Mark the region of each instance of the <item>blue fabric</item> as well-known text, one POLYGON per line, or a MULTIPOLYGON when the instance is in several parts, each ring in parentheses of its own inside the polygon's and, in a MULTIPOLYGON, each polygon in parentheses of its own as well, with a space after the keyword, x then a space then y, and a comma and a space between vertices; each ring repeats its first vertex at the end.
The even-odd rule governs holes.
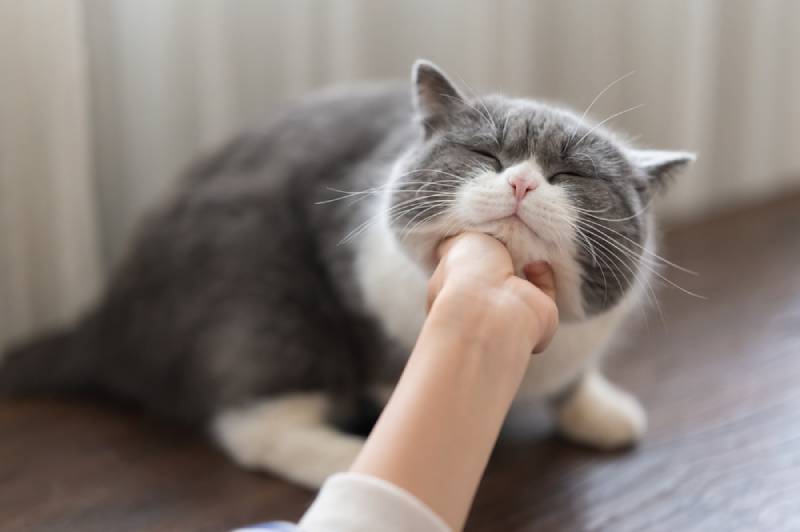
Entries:
POLYGON ((280 522, 274 521, 272 522, 268 522, 250 525, 238 528, 232 532, 266 531, 264 530, 279 532, 295 532, 299 530, 295 524, 283 521, 280 522))

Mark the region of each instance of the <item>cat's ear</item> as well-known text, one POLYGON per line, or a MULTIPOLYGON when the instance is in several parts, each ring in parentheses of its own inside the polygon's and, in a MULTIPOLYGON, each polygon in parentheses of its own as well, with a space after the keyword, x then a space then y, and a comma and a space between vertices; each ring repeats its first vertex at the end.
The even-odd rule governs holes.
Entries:
POLYGON ((670 178, 678 174, 697 158, 694 154, 689 152, 660 150, 644 150, 634 149, 628 151, 628 157, 632 163, 636 165, 641 171, 646 180, 649 187, 658 189, 666 185, 670 178))
POLYGON ((413 99, 415 109, 419 117, 429 132, 443 122, 451 111, 463 105, 465 98, 443 72, 434 64, 425 60, 417 60, 412 69, 413 99))

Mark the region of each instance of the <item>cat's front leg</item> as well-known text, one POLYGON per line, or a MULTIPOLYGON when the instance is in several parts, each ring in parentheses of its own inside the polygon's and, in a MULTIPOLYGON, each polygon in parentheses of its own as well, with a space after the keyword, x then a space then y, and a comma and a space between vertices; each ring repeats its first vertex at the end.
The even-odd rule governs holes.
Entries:
POLYGON ((251 404, 222 411, 216 415, 210 428, 216 441, 236 463, 248 469, 267 471, 304 486, 316 489, 331 475, 348 469, 360 451, 363 444, 363 438, 345 433, 335 428, 326 421, 326 414, 329 410, 329 399, 321 393, 302 393, 254 400, 251 404))
POLYGON ((555 411, 559 429, 566 437, 578 443, 601 449, 610 450, 631 446, 638 442, 644 434, 646 426, 646 414, 637 399, 608 381, 598 371, 590 370, 581 377, 562 398, 555 402, 555 411))

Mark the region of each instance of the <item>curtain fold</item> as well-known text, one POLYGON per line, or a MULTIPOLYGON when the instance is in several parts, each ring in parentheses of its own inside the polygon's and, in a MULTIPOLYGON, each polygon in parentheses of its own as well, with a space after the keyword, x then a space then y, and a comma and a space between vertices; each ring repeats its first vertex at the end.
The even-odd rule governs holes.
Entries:
POLYGON ((98 251, 95 191, 89 145, 88 89, 81 5, 78 1, 28 0, 24 2, 5 0, 0 3, 0 70, 2 74, 0 106, 0 344, 29 333, 37 328, 58 323, 72 316, 96 294, 102 276, 98 251))

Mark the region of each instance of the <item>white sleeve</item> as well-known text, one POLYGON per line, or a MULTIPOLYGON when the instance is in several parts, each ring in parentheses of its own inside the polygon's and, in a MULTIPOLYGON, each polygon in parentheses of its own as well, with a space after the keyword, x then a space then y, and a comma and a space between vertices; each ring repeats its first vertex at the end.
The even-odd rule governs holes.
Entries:
POLYGON ((388 482, 371 476, 352 473, 340 473, 332 476, 325 482, 317 497, 299 523, 299 528, 303 532, 452 532, 445 522, 426 505, 406 490, 388 482))

